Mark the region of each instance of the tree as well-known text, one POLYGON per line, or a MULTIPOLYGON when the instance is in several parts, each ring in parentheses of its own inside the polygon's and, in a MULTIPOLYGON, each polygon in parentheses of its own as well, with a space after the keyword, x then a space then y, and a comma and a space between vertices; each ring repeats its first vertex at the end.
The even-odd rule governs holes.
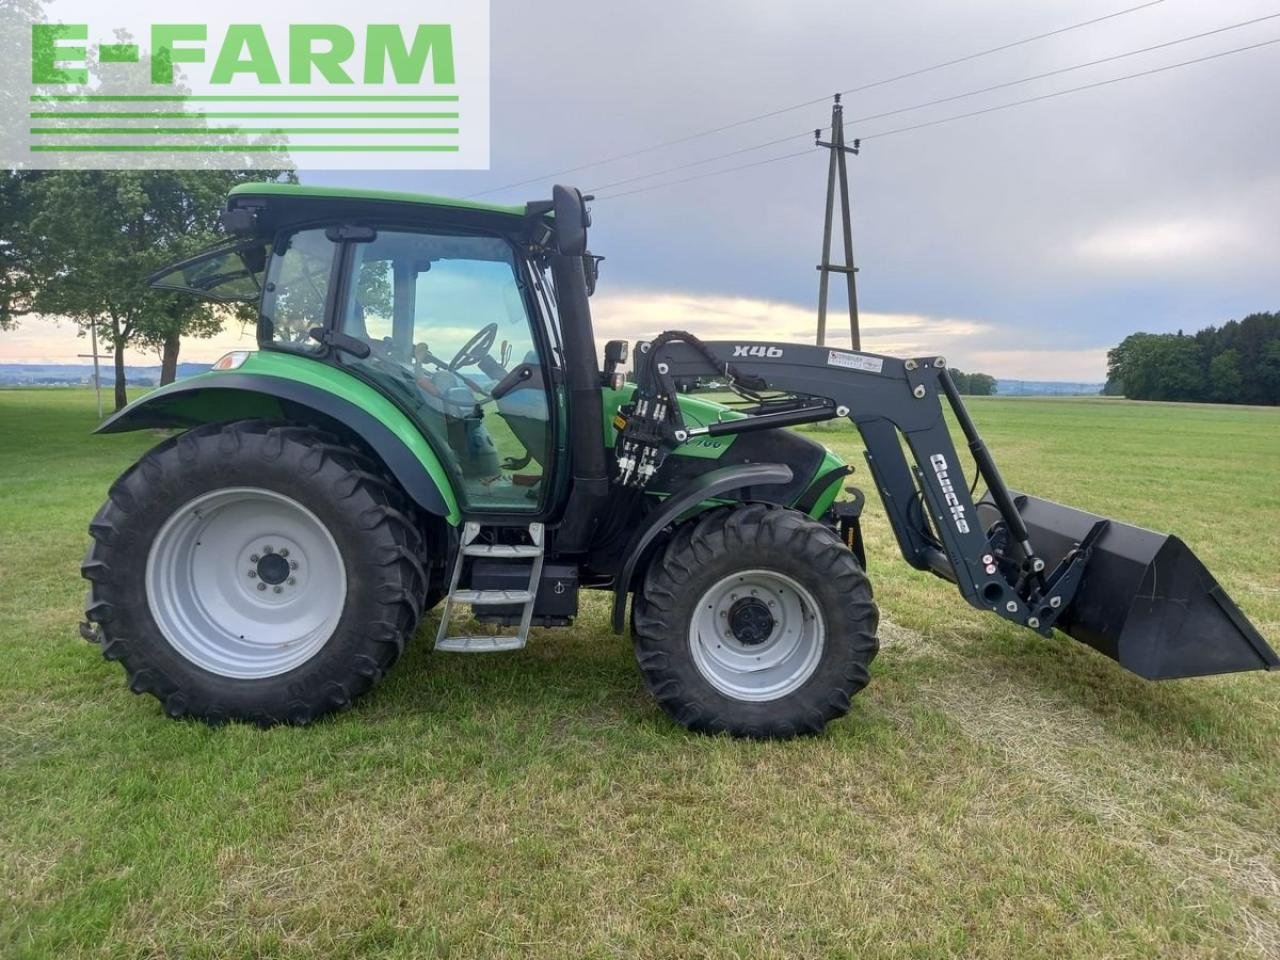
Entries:
MULTIPOLYGON (((84 329, 95 328, 114 354, 116 408, 125 405, 124 350, 129 344, 156 349, 162 360, 162 384, 174 378, 182 336, 212 336, 235 310, 212 306, 194 298, 148 290, 141 278, 172 261, 192 254, 220 237, 219 211, 231 186, 251 179, 279 179, 279 171, 220 169, 225 162, 248 167, 262 155, 222 153, 209 170, 138 170, 139 159, 123 155, 104 156, 102 163, 116 170, 11 171, 0 183, 0 326, 10 326, 26 313, 70 317, 84 329)), ((60 89, 61 94, 89 91, 119 95, 145 94, 149 65, 106 64, 91 57, 88 83, 77 89, 60 89)), ((20 117, 24 122, 13 127, 14 135, 26 136, 30 59, 4 47, 0 51, 14 55, 0 59, 4 80, 0 95, 6 118, 20 117)), ((38 0, 7 0, 0 5, 5 45, 13 36, 30 35, 30 24, 42 18, 38 0)), ((243 136, 217 134, 220 147, 250 142, 243 136)), ((277 156, 271 162, 287 166, 288 156, 277 156)), ((179 84, 171 89, 180 95, 188 91, 179 84)), ((172 109, 180 111, 184 102, 175 100, 172 109)), ((117 30, 118 41, 131 39, 117 30)))
POLYGON ((1130 335, 1108 353, 1108 385, 1105 392, 1112 392, 1120 385, 1130 399, 1200 401, 1280 405, 1280 313, 1254 313, 1239 321, 1229 321, 1220 327, 1208 326, 1191 335, 1138 333, 1130 335))
POLYGON ((957 368, 951 368, 950 375, 959 393, 966 395, 987 396, 996 394, 996 381, 994 377, 981 373, 966 373, 957 368))
POLYGON ((1208 378, 1208 391, 1210 398, 1217 402, 1228 403, 1238 402, 1242 392, 1243 380, 1240 370, 1239 354, 1233 349, 1229 349, 1215 356, 1209 363, 1208 378))
POLYGON ((116 409, 127 404, 123 354, 129 344, 160 346, 169 374, 175 369, 181 335, 209 335, 219 330, 228 312, 189 296, 150 290, 140 278, 215 241, 219 237, 218 213, 231 186, 253 176, 244 171, 58 171, 49 173, 30 184, 29 223, 30 246, 38 260, 39 285, 31 302, 35 312, 71 318, 84 328, 96 325, 100 337, 114 353, 116 409))
POLYGON ((969 375, 969 394, 977 396, 990 396, 995 395, 997 391, 995 378, 989 375, 982 373, 974 373, 969 375))
POLYGON ((16 326, 20 318, 32 312, 34 294, 39 285, 36 269, 38 258, 25 229, 30 217, 30 185, 42 174, 37 171, 0 171, 0 331, 16 326))

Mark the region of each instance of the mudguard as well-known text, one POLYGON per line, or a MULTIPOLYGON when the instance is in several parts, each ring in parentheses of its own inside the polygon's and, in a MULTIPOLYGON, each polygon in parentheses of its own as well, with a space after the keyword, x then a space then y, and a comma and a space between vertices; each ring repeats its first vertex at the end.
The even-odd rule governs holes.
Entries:
POLYGON ((460 511, 445 469, 428 441, 408 417, 377 391, 345 372, 304 357, 265 352, 254 354, 235 371, 213 371, 173 383, 143 396, 99 425, 95 433, 115 433, 154 427, 188 428, 207 423, 257 417, 284 418, 301 406, 350 429, 373 450, 411 498, 426 511, 455 524, 460 521, 460 511))
POLYGON ((611 620, 613 632, 620 634, 623 630, 626 599, 638 565, 647 550, 666 526, 701 502, 733 490, 746 490, 750 488, 765 488, 789 483, 792 479, 792 469, 784 464, 757 463, 726 466, 703 474, 681 491, 665 499, 660 507, 647 516, 633 535, 624 552, 625 560, 614 587, 614 601, 611 620))

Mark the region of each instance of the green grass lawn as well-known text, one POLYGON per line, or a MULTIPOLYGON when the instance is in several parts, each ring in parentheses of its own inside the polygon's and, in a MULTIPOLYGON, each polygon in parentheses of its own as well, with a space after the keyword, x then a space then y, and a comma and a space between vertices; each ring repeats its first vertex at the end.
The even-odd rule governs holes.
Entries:
MULTIPOLYGON (((869 507, 870 571, 885 622, 871 685, 824 737, 777 744, 694 737, 668 721, 642 690, 628 641, 607 631, 605 598, 591 595, 572 631, 540 631, 522 653, 471 657, 430 652, 433 616, 388 680, 349 712, 301 729, 212 728, 164 719, 158 702, 129 694, 120 669, 78 638, 86 526, 114 476, 158 438, 150 432, 92 439, 92 394, 49 390, 0 393, 0 957, 324 957, 527 956, 1158 957, 1280 956, 1280 677, 1257 674, 1150 685, 1062 635, 1049 642, 966 607, 949 584, 912 571, 898 557, 878 502, 869 507)), ((971 406, 1011 486, 1184 537, 1273 644, 1280 636, 1280 411, 1084 400, 979 400, 971 406)), ((823 427, 812 434, 861 465, 855 433, 823 427)))

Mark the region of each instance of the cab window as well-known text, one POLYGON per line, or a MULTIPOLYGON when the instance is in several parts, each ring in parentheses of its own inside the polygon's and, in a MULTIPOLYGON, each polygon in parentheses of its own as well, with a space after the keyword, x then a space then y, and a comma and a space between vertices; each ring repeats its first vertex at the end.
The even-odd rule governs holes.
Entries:
POLYGON ((534 512, 541 506, 551 447, 547 395, 542 362, 512 246, 501 238, 379 229, 372 241, 352 244, 349 277, 340 310, 341 331, 370 344, 368 358, 342 357, 342 363, 356 365, 413 412, 456 477, 466 509, 478 512, 534 512))

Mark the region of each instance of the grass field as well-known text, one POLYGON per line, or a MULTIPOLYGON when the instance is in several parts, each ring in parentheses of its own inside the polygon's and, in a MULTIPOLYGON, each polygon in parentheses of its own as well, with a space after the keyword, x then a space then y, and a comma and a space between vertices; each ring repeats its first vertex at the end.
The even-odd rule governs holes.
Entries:
MULTIPOLYGON (((667 721, 642 690, 628 640, 608 633, 603 599, 590 596, 573 631, 539 632, 526 652, 476 657, 430 653, 431 618, 391 677, 352 711, 304 729, 217 728, 164 719, 157 701, 128 694, 121 671, 78 638, 86 525, 115 475, 157 439, 148 433, 91 439, 92 395, 82 391, 0 391, 0 957, 26 957, 912 957, 1280 957, 1280 677, 1263 674, 1149 685, 1064 636, 1047 641, 966 608, 950 585, 909 570, 896 554, 878 502, 869 508, 870 569, 885 623, 872 684, 824 738, 754 744, 691 736, 667 721)), ((973 411, 1012 486, 1184 537, 1273 643, 1280 637, 1280 411, 1078 400, 976 400, 973 411)), ((852 430, 813 434, 861 464, 852 430)))

